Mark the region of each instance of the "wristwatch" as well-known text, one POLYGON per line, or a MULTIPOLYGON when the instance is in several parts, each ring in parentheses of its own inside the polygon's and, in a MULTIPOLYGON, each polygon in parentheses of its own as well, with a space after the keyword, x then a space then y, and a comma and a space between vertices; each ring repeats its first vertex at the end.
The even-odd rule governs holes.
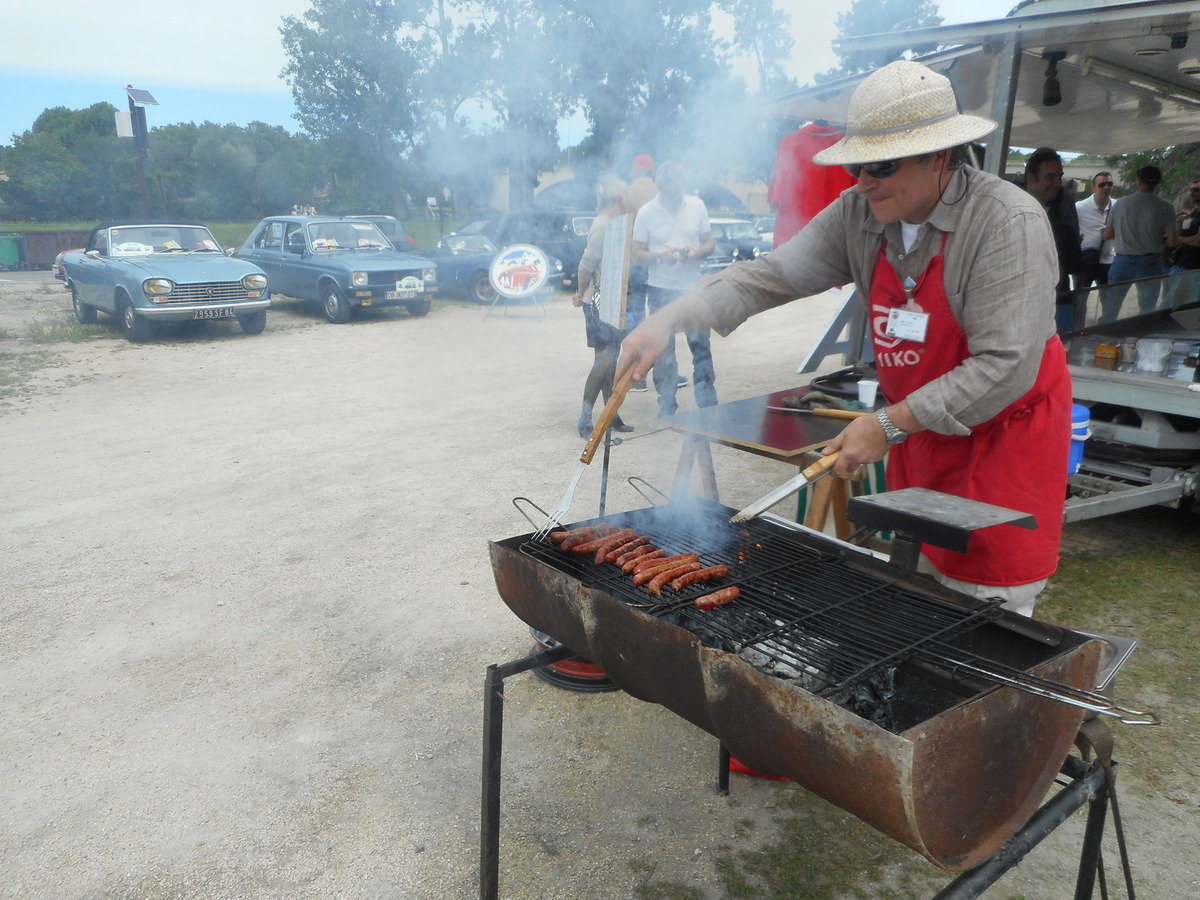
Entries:
POLYGON ((898 444, 904 441, 909 437, 909 433, 901 429, 894 424, 890 418, 885 407, 876 411, 875 416, 883 430, 886 440, 889 445, 893 445, 898 444))

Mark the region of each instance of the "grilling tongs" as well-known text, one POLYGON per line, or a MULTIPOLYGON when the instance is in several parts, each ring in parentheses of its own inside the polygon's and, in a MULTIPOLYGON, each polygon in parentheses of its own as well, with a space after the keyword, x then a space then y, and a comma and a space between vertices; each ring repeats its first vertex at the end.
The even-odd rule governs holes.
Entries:
POLYGON ((633 381, 633 365, 615 383, 611 396, 603 409, 580 457, 580 465, 568 486, 558 506, 551 512, 545 525, 534 535, 533 540, 540 541, 555 527, 561 524, 561 519, 570 508, 574 493, 586 468, 590 464, 606 433, 617 413, 633 381))
POLYGON ((784 483, 753 503, 742 509, 730 518, 731 523, 743 523, 757 516, 782 500, 797 492, 829 471, 837 460, 840 451, 834 451, 806 468, 798 475, 784 483))

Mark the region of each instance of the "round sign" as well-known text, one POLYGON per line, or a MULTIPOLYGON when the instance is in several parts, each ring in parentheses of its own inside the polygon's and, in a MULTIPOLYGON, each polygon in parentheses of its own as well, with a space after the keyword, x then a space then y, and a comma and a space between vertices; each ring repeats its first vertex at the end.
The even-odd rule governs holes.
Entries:
POLYGON ((528 244, 516 244, 504 248, 494 257, 489 269, 489 279, 496 292, 509 299, 520 299, 530 297, 546 284, 550 274, 550 265, 546 254, 536 246, 528 244))

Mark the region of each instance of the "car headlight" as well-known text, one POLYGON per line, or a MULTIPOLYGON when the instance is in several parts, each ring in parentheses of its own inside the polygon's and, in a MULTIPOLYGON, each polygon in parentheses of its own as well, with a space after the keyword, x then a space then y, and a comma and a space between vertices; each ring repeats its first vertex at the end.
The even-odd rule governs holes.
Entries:
POLYGON ((369 274, 366 272, 360 271, 356 271, 351 273, 351 284, 356 287, 363 287, 369 285, 369 274))
POLYGON ((164 296, 170 294, 174 289, 175 285, 171 280, 163 278, 151 278, 143 282, 143 289, 146 294, 150 296, 164 296))
POLYGON ((437 268, 427 268, 422 270, 422 277, 425 283, 431 284, 436 282, 437 274, 437 268))
POLYGON ((242 280, 243 286, 249 291, 260 291, 266 288, 267 284, 267 279, 265 275, 259 274, 248 274, 242 280))
POLYGON ((561 260, 557 259, 555 261, 555 272, 563 272, 563 264, 561 260))
POLYGON ((756 246, 752 248, 752 254, 755 259, 760 255, 760 247, 756 246))

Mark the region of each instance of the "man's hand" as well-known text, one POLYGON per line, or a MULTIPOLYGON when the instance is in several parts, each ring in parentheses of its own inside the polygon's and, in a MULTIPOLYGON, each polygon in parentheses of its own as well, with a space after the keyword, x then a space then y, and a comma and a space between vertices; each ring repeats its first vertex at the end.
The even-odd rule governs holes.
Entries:
MULTIPOLYGON (((822 450, 824 456, 840 449, 841 453, 832 470, 832 474, 839 476, 851 475, 860 467, 883 459, 890 448, 878 419, 873 415, 866 415, 851 421, 849 425, 822 450)), ((887 407, 889 417, 898 427, 912 434, 925 429, 912 414, 906 401, 887 407)))
POLYGON ((674 330, 667 322, 665 317, 652 315, 640 324, 622 342, 621 354, 617 364, 615 380, 619 381, 630 367, 634 368, 634 381, 643 381, 674 335, 674 330))

